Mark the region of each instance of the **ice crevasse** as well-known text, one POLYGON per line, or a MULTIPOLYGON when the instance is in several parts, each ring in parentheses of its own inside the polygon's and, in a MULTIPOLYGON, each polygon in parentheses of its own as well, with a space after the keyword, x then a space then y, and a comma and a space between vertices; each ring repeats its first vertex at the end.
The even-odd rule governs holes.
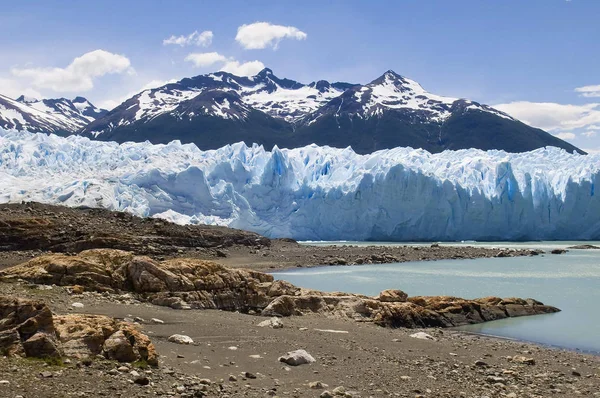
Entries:
POLYGON ((36 201, 71 206, 88 206, 127 211, 137 215, 160 217, 179 223, 217 224, 254 231, 270 237, 289 237, 301 240, 382 240, 407 241, 600 239, 600 200, 594 189, 600 184, 600 155, 577 155, 552 147, 519 154, 471 149, 431 154, 423 150, 400 148, 379 151, 368 155, 358 155, 349 148, 341 149, 313 145, 295 149, 265 149, 261 146, 239 143, 204 152, 193 145, 175 141, 165 145, 99 142, 76 136, 67 137, 0 130, 0 202, 36 201))

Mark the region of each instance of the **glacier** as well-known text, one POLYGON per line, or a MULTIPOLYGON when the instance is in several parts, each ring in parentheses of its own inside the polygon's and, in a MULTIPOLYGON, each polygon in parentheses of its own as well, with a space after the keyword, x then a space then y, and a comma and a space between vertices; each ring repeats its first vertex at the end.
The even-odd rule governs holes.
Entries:
POLYGON ((594 189, 600 184, 600 154, 578 155, 550 146, 526 153, 511 153, 471 149, 431 154, 421 149, 397 148, 359 156, 350 148, 342 149, 312 145, 295 149, 266 148, 238 143, 215 150, 202 151, 194 145, 174 141, 168 144, 98 142, 77 136, 63 137, 0 129, 0 203, 32 201, 70 206, 101 207, 165 219, 182 224, 215 224, 254 231, 269 237, 288 237, 301 240, 459 241, 466 240, 600 240, 600 200, 594 189))

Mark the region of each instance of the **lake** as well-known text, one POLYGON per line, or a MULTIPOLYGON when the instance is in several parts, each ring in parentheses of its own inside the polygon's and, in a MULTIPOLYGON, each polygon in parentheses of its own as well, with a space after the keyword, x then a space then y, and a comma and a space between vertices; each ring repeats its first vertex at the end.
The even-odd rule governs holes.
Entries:
MULTIPOLYGON (((299 286, 326 291, 342 291, 376 296, 383 289, 402 289, 410 295, 450 295, 467 298, 490 296, 533 298, 562 309, 560 313, 502 320, 476 325, 463 326, 457 329, 600 354, 600 250, 570 250, 567 254, 558 255, 546 254, 532 257, 498 258, 467 260, 449 260, 354 266, 319 267, 273 273, 277 279, 284 279, 299 286)), ((476 243, 470 242, 471 246, 516 247, 549 250, 584 243, 600 246, 600 242, 582 242, 476 243)), ((334 242, 339 245, 348 244, 370 245, 374 242, 334 242)), ((392 246, 398 243, 385 243, 392 246)))

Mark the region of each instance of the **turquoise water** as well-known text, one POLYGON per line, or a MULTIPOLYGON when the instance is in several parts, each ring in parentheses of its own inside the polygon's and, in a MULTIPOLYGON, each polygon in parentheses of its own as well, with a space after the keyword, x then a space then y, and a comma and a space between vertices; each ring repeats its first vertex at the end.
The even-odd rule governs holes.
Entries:
MULTIPOLYGON (((276 278, 286 280, 299 286, 326 291, 342 291, 376 296, 381 290, 395 288, 406 291, 410 295, 450 295, 468 298, 489 296, 534 298, 562 309, 560 313, 502 320, 458 328, 468 331, 528 341, 571 349, 600 353, 600 250, 572 250, 562 255, 547 254, 533 257, 499 258, 467 260, 449 260, 341 267, 321 267, 278 272, 274 274, 276 278)), ((480 245, 502 247, 513 246, 549 249, 582 242, 541 242, 525 244, 484 244, 480 245)), ((586 242, 590 244, 600 245, 596 242, 586 242)))

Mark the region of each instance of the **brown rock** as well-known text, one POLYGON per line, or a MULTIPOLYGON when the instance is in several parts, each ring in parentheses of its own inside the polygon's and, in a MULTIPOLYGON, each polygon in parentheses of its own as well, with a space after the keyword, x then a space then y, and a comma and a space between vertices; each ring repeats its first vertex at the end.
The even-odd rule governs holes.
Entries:
POLYGON ((56 336, 51 311, 43 301, 18 299, 5 296, 0 296, 0 352, 4 355, 25 355, 38 357, 49 356, 53 356, 57 353, 56 346, 52 343, 56 336), (25 344, 30 339, 29 343, 25 344))
POLYGON ((386 290, 382 291, 376 299, 382 302, 406 302, 408 297, 408 294, 407 294, 401 290, 397 290, 389 289, 390 290, 386 290))
POLYGON ((40 358, 55 357, 53 358, 61 357, 61 353, 57 345, 56 337, 43 332, 38 332, 27 340, 22 343, 26 357, 36 357, 40 358))

